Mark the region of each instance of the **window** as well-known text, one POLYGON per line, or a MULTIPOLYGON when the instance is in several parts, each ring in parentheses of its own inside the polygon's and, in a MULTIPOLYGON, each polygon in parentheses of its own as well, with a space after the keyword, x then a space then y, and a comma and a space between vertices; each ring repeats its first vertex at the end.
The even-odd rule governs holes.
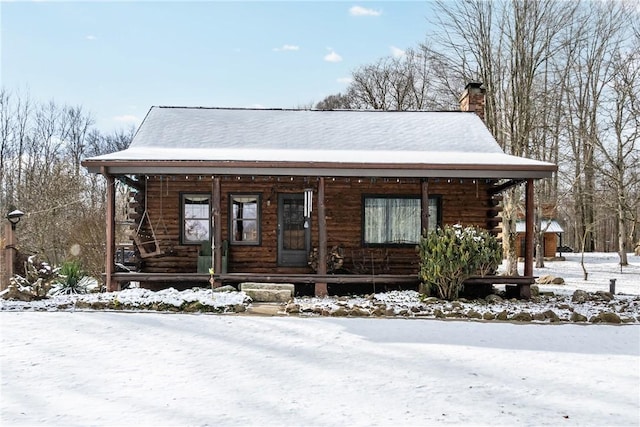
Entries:
MULTIPOLYGON (((421 199, 417 197, 364 196, 364 211, 363 240, 364 244, 418 244, 421 232, 421 199)), ((429 230, 433 230, 440 224, 440 198, 432 195, 429 199, 429 230)))
POLYGON ((230 219, 231 223, 229 228, 230 232, 230 243, 238 245, 258 245, 260 241, 259 217, 260 213, 260 195, 252 195, 236 194, 230 196, 230 210, 231 208, 230 219))
POLYGON ((211 233, 211 224, 210 194, 181 194, 181 217, 182 215, 181 240, 182 244, 199 244, 210 241, 211 233))

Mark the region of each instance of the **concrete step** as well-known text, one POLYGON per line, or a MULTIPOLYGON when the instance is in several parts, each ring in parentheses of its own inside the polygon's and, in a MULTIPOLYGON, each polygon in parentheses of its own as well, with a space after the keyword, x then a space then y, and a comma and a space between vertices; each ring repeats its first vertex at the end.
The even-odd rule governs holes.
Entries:
POLYGON ((247 294, 255 302, 286 302, 292 299, 294 294, 295 288, 293 284, 260 283, 254 282, 244 282, 239 285, 239 289, 247 294))
POLYGON ((239 286, 239 290, 243 291, 246 289, 256 289, 279 290, 289 290, 293 294, 295 290, 295 286, 293 284, 285 283, 272 283, 250 282, 242 282, 239 286))

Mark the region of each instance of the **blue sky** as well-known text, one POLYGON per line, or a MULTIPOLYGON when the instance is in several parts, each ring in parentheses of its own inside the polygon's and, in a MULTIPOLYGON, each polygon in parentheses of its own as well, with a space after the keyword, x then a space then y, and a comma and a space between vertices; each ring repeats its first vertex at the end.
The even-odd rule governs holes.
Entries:
POLYGON ((425 40, 429 27, 428 19, 430 4, 426 1, 353 2, 333 1, 300 1, 278 2, 216 1, 176 2, 150 1, 128 2, 23 2, 2 1, 0 5, 1 29, 1 81, 4 88, 14 92, 28 93, 32 99, 42 102, 53 100, 60 104, 79 105, 92 114, 99 129, 106 132, 140 123, 152 105, 295 108, 317 102, 328 95, 343 91, 353 70, 387 55, 397 55, 425 40))

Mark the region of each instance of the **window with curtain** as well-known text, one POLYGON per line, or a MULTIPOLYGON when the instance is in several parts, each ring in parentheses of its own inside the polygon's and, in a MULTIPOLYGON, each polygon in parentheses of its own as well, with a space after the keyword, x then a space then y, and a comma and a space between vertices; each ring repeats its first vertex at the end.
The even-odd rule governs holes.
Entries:
MULTIPOLYGON (((365 244, 385 244, 389 245, 400 244, 418 244, 421 232, 421 199, 417 197, 398 197, 364 196, 364 210, 363 239, 365 244)), ((439 197, 429 197, 429 230, 435 229, 439 223, 439 197)))
POLYGON ((231 223, 229 228, 231 233, 230 242, 233 244, 258 245, 260 241, 259 219, 260 195, 231 195, 230 198, 231 211, 230 218, 231 223))
POLYGON ((181 209, 182 217, 181 238, 182 244, 199 244, 210 241, 211 233, 211 223, 210 194, 181 194, 181 209))

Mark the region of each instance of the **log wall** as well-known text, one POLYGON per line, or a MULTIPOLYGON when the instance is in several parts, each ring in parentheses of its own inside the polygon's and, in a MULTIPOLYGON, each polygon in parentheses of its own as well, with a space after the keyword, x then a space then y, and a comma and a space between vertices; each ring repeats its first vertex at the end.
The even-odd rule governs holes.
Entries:
MULTIPOLYGON (((146 200, 148 218, 144 220, 141 232, 151 234, 148 225, 150 221, 162 255, 139 258, 139 271, 153 273, 181 273, 196 272, 199 246, 180 244, 180 193, 213 193, 212 178, 193 176, 138 177, 145 184, 147 189, 131 194, 129 217, 137 223, 131 231, 135 232, 144 212, 146 200)), ((295 268, 277 267, 277 193, 301 193, 307 188, 314 188, 314 209, 312 215, 312 247, 318 246, 317 195, 318 180, 314 177, 246 177, 224 176, 221 180, 222 239, 227 241, 229 234, 229 195, 238 193, 259 194, 261 198, 261 219, 260 224, 261 242, 259 246, 230 246, 228 265, 228 273, 253 273, 312 274, 311 267, 295 268)), ((417 179, 325 178, 325 198, 328 248, 339 245, 344 250, 346 270, 353 265, 352 255, 362 250, 362 198, 364 194, 377 195, 410 195, 421 197, 421 182, 417 179)), ((497 232, 499 221, 499 200, 491 197, 488 190, 492 183, 484 180, 463 180, 429 179, 429 195, 442 197, 442 224, 456 224, 479 226, 497 232)), ((418 267, 418 256, 414 247, 387 247, 390 274, 416 274, 418 267)))

